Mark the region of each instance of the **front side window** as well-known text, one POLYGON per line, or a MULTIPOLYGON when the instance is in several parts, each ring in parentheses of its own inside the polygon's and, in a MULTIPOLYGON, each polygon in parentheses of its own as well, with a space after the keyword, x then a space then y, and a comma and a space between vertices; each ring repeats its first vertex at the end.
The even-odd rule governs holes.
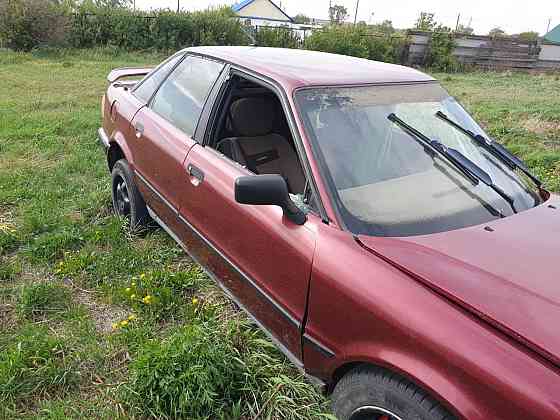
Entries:
POLYGON ((468 136, 437 116, 438 111, 442 112, 450 119, 476 134, 488 137, 465 110, 437 84, 407 85, 305 89, 296 93, 296 101, 308 135, 314 144, 343 222, 353 233, 381 236, 410 236, 446 231, 484 223, 532 208, 542 202, 536 188, 525 178, 478 145, 468 136), (495 184, 513 200, 513 205, 481 181, 476 185, 444 158, 432 152, 410 133, 390 119, 394 114, 430 139, 457 150, 489 174, 495 184))
POLYGON ((174 67, 178 61, 182 58, 183 54, 179 54, 172 57, 165 62, 146 76, 134 90, 132 93, 144 103, 147 104, 156 90, 167 75, 174 67))
POLYGON ((151 106, 153 110, 188 135, 192 136, 194 132, 206 100, 211 89, 218 78, 224 66, 217 62, 193 56, 188 56, 179 64, 157 92, 151 106))

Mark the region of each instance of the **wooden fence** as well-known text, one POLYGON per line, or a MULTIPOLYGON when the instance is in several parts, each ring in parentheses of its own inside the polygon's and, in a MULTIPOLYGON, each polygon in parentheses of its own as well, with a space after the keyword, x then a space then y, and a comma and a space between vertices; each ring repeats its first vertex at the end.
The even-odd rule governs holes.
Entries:
MULTIPOLYGON (((487 36, 455 34, 455 47, 453 54, 460 63, 477 68, 492 69, 537 70, 560 70, 560 46, 549 45, 538 42, 527 42, 512 38, 495 38, 487 36)), ((406 65, 424 65, 430 48, 431 32, 409 31, 408 35, 410 40, 406 65)))

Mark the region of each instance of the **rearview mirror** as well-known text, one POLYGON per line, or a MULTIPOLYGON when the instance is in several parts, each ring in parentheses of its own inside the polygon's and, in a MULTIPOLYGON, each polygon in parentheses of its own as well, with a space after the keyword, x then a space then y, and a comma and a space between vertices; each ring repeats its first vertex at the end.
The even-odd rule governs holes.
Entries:
POLYGON ((237 178, 235 182, 235 200, 240 204, 263 205, 276 205, 282 208, 286 217, 298 225, 303 225, 307 219, 305 213, 295 205, 295 203, 290 198, 286 182, 282 176, 273 174, 269 175, 261 175, 245 176, 237 178))

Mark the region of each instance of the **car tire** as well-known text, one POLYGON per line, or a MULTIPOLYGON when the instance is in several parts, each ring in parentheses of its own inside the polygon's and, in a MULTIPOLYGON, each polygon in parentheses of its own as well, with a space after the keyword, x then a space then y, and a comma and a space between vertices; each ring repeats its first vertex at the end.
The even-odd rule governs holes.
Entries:
POLYGON ((338 382, 331 397, 333 411, 338 419, 343 420, 449 420, 456 419, 444 407, 432 398, 424 391, 408 380, 385 369, 366 366, 361 366, 350 371, 338 382))
POLYGON ((150 217, 145 202, 140 193, 134 181, 133 174, 125 158, 117 161, 113 167, 111 175, 112 179, 112 200, 115 213, 129 220, 130 226, 132 230, 138 230, 144 227, 150 222, 150 217))

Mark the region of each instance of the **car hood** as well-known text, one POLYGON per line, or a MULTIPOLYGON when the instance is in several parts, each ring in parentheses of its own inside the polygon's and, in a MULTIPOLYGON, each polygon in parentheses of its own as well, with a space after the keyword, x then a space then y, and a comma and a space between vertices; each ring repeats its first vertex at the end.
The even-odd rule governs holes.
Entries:
POLYGON ((442 233, 415 237, 389 238, 360 236, 356 239, 367 249, 406 272, 429 287, 477 315, 556 364, 560 366, 560 302, 560 198, 553 196, 545 203, 528 211, 483 225, 442 233))

